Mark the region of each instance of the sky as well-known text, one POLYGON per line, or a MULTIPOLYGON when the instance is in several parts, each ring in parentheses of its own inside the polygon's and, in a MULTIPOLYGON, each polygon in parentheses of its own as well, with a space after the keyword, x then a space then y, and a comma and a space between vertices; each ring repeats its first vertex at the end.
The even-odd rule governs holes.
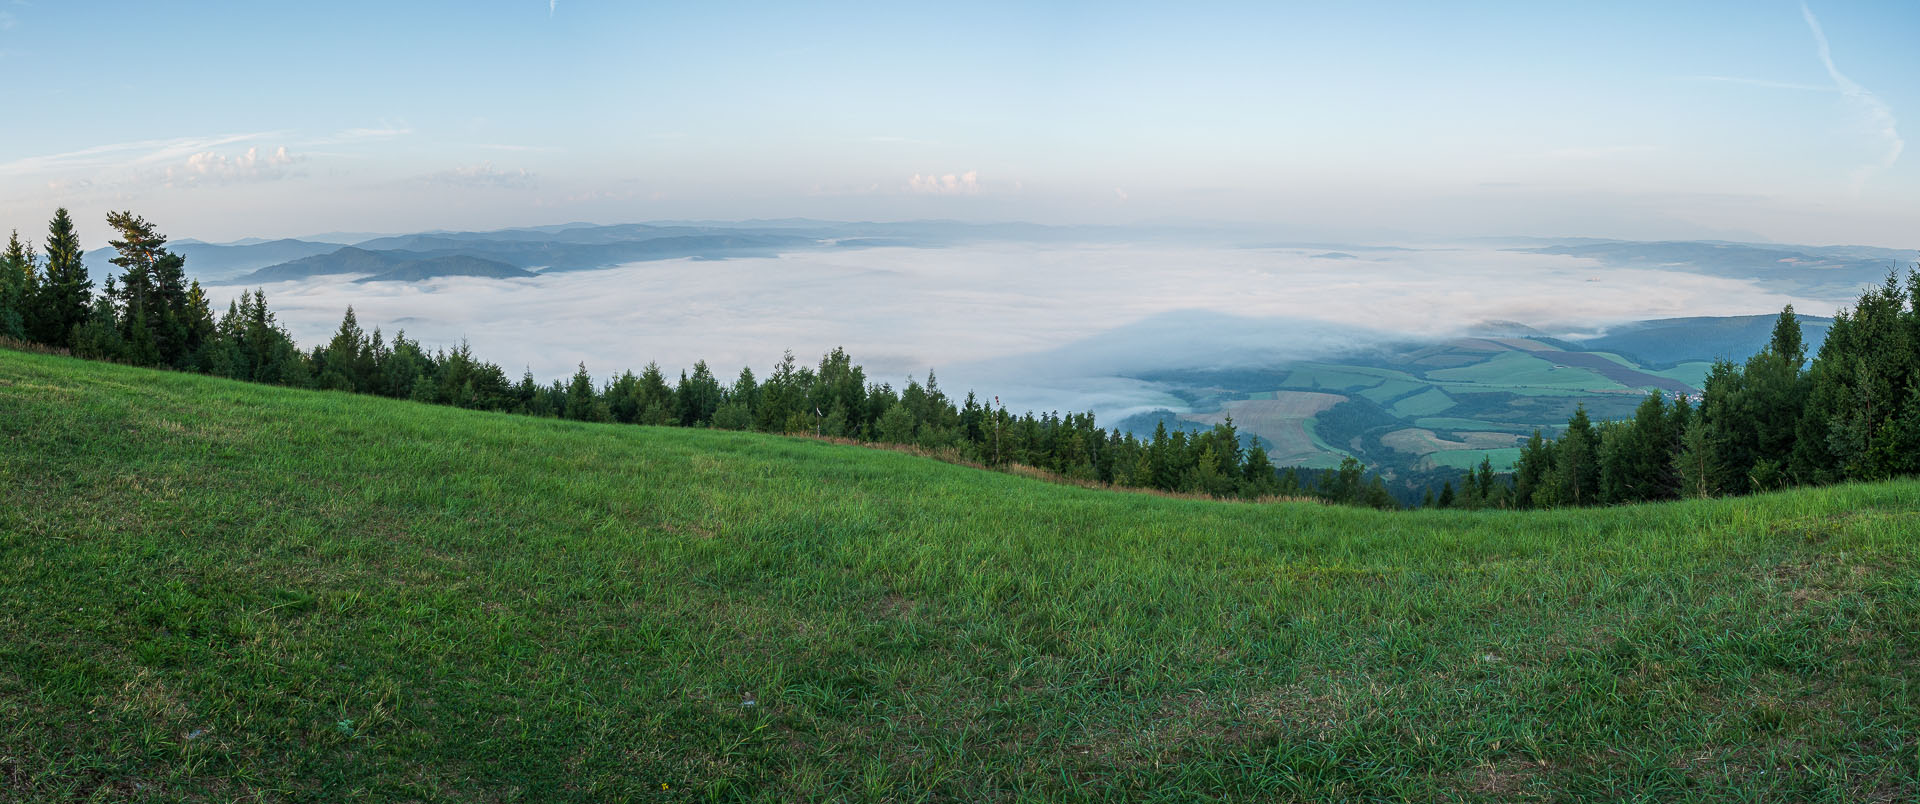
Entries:
POLYGON ((767 218, 1023 220, 1044 223, 1236 222, 1343 240, 1512 235, 1735 239, 1914 247, 1920 235, 1920 169, 1905 143, 1920 122, 1920 4, 1910 2, 1320 3, 641 3, 586 0, 263 3, 0 0, 0 225, 38 234, 57 205, 73 209, 87 246, 103 244, 107 210, 134 209, 173 236, 215 241, 347 231, 470 230, 565 222, 767 218))

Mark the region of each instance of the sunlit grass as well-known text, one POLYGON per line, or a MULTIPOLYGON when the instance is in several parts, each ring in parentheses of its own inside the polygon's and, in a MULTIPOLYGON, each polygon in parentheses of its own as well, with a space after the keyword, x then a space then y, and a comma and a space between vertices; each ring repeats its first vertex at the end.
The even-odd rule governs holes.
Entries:
POLYGON ((338 394, 301 392, 0 350, 0 800, 130 799, 451 800, 1589 800, 1907 801, 1920 794, 1920 644, 1920 482, 1856 485, 1720 501, 1549 513, 1379 512, 1305 504, 1227 504, 1076 488, 858 447, 757 435, 536 420, 338 394))

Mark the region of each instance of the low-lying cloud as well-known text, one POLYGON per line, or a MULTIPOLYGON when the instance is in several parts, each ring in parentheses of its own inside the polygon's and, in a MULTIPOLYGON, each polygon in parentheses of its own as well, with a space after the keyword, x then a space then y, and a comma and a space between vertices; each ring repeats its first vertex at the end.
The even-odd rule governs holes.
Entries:
POLYGON ((671 260, 513 280, 459 278, 420 283, 353 284, 345 277, 266 286, 269 302, 306 346, 327 338, 350 303, 362 324, 444 346, 468 339, 479 354, 517 374, 528 367, 543 381, 565 376, 581 361, 598 377, 656 360, 672 374, 702 358, 726 377, 749 365, 762 376, 786 348, 809 363, 833 346, 845 346, 875 379, 899 383, 936 368, 949 392, 997 394, 1013 409, 1094 409, 1102 418, 1180 402, 1128 376, 1165 369, 1271 365, 1367 348, 1393 339, 1446 337, 1488 320, 1518 321, 1561 335, 1592 333, 1612 323, 1649 318, 1767 313, 1793 302, 1806 314, 1829 314, 1837 301, 1799 298, 1747 281, 1660 270, 1604 268, 1589 260, 1483 249, 1389 251, 1342 246, 1359 259, 1314 259, 1325 249, 1247 249, 1104 245, 1045 247, 1005 244, 931 249, 895 248, 800 252, 778 257, 705 261, 671 260))

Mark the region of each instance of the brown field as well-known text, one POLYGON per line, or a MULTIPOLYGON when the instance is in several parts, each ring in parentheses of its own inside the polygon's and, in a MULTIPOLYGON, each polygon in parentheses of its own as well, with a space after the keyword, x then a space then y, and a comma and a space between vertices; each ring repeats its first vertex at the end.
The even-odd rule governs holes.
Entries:
POLYGON ((1494 449, 1511 447, 1522 442, 1523 438, 1515 434, 1492 432, 1457 432, 1458 441, 1445 439, 1430 430, 1415 428, 1393 431, 1381 437, 1381 442, 1389 448, 1418 455, 1426 455, 1437 451, 1469 449, 1494 449))
POLYGON ((1230 415, 1239 430, 1257 435, 1272 443, 1271 459, 1278 466, 1322 454, 1323 450, 1315 446, 1304 424, 1316 414, 1346 400, 1345 396, 1336 394, 1298 391, 1277 391, 1273 400, 1239 400, 1225 403, 1218 412, 1181 415, 1181 419, 1204 424, 1220 424, 1230 415))

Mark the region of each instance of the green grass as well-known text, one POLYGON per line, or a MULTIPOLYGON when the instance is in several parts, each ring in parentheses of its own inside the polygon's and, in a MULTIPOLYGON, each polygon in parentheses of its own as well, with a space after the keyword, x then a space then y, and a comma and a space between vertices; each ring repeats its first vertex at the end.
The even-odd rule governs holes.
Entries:
POLYGON ((1646 372, 1655 375, 1677 380, 1695 388, 1703 388, 1707 377, 1711 372, 1713 363, 1707 362, 1687 362, 1670 369, 1646 372))
POLYGON ((385 801, 1123 801, 1896 801, 1920 797, 1920 562, 1920 482, 1853 485, 1743 499, 1548 513, 1386 513, 1302 504, 1227 504, 1070 488, 883 451, 767 436, 540 421, 336 394, 292 391, 0 351, 0 800, 385 801))
POLYGON ((1454 407, 1455 401, 1439 388, 1431 388, 1417 395, 1403 399, 1393 405, 1391 411, 1394 415, 1406 418, 1416 418, 1436 414, 1454 407))
POLYGON ((1330 366, 1311 364, 1302 364, 1286 377, 1282 384, 1284 388, 1290 389, 1338 391, 1371 388, 1388 381, 1387 372, 1362 370, 1358 367, 1346 366, 1330 366))
POLYGON ((1586 391, 1622 389, 1626 386, 1586 369, 1567 366, 1557 366, 1550 360, 1520 352, 1502 352, 1481 363, 1465 367, 1430 371, 1427 376, 1437 381, 1467 382, 1475 384, 1486 390, 1516 390, 1525 388, 1586 391))
POLYGON ((1390 379, 1382 382, 1378 385, 1358 391, 1358 395, 1362 396, 1378 404, 1385 405, 1400 397, 1421 393, 1425 388, 1427 393, 1433 392, 1432 385, 1424 381, 1390 379))
POLYGON ((1508 422, 1498 422, 1476 419, 1441 417, 1422 417, 1414 421, 1415 426, 1423 428, 1458 432, 1463 431, 1480 431, 1495 432, 1530 433, 1534 427, 1508 422))

